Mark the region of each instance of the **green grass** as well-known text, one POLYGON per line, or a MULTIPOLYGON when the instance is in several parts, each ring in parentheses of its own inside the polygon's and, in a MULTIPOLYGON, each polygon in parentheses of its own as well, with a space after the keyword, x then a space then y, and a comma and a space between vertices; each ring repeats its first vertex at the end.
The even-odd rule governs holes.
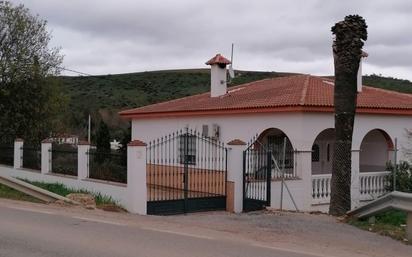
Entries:
POLYGON ((23 193, 11 188, 4 185, 0 184, 0 198, 5 198, 15 200, 27 201, 32 202, 40 203, 41 201, 35 198, 23 193))
MULTIPOLYGON (((382 235, 391 237, 397 240, 404 241, 405 243, 406 233, 406 229, 405 225, 406 225, 407 214, 401 211, 391 210, 393 211, 388 211, 384 213, 374 216, 374 218, 356 220, 356 219, 349 220, 348 223, 359 228, 382 235)), ((412 243, 411 241, 407 243, 412 243)))
POLYGON ((118 204, 112 197, 98 193, 88 192, 90 191, 84 190, 77 190, 69 188, 64 185, 60 183, 52 183, 38 182, 24 181, 30 183, 36 186, 49 191, 62 196, 67 196, 68 194, 75 193, 79 193, 90 194, 94 196, 95 198, 96 204, 97 206, 108 205, 118 205, 118 204))

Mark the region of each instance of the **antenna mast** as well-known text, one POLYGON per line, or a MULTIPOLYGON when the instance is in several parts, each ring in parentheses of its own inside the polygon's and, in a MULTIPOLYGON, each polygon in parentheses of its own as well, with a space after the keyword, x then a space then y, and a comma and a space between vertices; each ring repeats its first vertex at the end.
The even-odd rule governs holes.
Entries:
POLYGON ((231 63, 229 67, 229 84, 231 81, 235 76, 235 74, 233 68, 233 57, 234 47, 234 43, 232 43, 231 48, 231 63))

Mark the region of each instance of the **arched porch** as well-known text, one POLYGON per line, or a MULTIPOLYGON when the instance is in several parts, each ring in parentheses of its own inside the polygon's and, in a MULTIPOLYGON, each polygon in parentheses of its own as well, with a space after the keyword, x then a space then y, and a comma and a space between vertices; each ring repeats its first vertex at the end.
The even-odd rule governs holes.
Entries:
POLYGON ((372 172, 382 172, 386 171, 387 164, 394 161, 393 155, 394 145, 388 133, 383 130, 379 129, 373 129, 366 134, 363 139, 360 146, 360 165, 359 170, 361 173, 372 172))
POLYGON ((321 174, 332 174, 332 165, 334 146, 335 130, 332 128, 328 128, 319 133, 314 142, 312 146, 312 174, 316 175, 321 174))
POLYGON ((272 170, 272 179, 280 179, 282 176, 282 170, 285 178, 289 178, 296 177, 295 165, 296 158, 294 149, 290 139, 283 131, 277 128, 268 128, 261 133, 257 136, 254 142, 254 147, 258 148, 262 148, 266 150, 271 152, 272 156, 273 169, 272 170))

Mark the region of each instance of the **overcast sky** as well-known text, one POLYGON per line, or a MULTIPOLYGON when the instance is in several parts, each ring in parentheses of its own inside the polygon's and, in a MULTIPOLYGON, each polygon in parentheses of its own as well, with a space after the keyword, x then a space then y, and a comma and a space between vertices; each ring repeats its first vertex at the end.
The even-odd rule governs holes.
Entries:
POLYGON ((231 43, 235 43, 234 65, 235 69, 252 70, 297 72, 322 75, 333 74, 333 63, 331 51, 332 37, 330 29, 334 23, 341 20, 348 14, 360 14, 367 20, 369 37, 364 48, 369 54, 364 65, 364 73, 374 73, 412 80, 412 1, 404 0, 364 0, 317 0, 295 1, 291 0, 253 1, 206 0, 202 1, 190 0, 159 1, 117 0, 12 0, 12 2, 21 3, 48 21, 48 27, 53 35, 52 46, 61 46, 65 67, 93 74, 110 74, 165 69, 196 68, 206 68, 205 61, 218 52, 230 58, 231 43))

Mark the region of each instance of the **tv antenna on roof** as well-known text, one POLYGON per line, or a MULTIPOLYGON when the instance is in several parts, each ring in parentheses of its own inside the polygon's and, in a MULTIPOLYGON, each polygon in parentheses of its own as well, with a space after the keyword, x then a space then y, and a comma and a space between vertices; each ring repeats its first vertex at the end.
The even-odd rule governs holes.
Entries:
POLYGON ((234 45, 232 42, 231 51, 231 64, 229 66, 229 70, 228 68, 229 74, 229 83, 235 76, 235 75, 233 67, 233 57, 234 45))

